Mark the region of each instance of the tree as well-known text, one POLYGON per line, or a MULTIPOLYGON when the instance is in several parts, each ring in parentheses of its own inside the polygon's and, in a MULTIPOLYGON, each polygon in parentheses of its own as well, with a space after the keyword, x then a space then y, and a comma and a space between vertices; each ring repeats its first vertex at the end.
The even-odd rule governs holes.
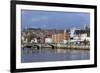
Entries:
POLYGON ((89 41, 85 39, 83 42, 86 46, 87 45, 89 44, 89 41))

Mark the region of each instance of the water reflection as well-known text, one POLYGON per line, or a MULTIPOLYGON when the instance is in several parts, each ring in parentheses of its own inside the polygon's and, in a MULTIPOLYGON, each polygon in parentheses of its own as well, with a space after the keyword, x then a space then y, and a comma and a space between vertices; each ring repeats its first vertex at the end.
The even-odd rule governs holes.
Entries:
POLYGON ((58 48, 58 49, 44 48, 39 49, 29 48, 24 48, 23 50, 22 48, 21 55, 21 61, 22 63, 31 62, 38 62, 53 61, 60 61, 75 60, 85 60, 90 58, 90 51, 88 50, 77 50, 63 49, 58 48))

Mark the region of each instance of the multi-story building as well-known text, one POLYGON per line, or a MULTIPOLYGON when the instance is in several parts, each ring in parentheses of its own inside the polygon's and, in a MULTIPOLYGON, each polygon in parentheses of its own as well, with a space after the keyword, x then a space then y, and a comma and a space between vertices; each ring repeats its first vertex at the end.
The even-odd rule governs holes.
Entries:
POLYGON ((52 39, 54 43, 66 43, 68 38, 66 30, 61 31, 63 32, 57 32, 59 33, 52 34, 52 39))

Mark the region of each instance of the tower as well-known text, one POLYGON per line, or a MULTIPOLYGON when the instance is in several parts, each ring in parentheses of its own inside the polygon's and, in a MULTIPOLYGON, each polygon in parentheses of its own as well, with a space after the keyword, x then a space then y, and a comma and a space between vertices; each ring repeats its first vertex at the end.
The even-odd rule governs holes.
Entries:
POLYGON ((73 38, 74 37, 75 29, 76 28, 74 28, 70 30, 70 37, 73 38))

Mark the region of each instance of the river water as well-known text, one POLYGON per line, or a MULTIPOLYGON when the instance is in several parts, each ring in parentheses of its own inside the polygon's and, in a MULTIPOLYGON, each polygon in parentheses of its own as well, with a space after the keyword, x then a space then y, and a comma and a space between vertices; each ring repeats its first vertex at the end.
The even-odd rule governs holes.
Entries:
POLYGON ((90 51, 88 50, 76 50, 62 49, 57 49, 43 48, 38 50, 36 49, 28 48, 24 48, 24 50, 21 50, 21 62, 24 63, 37 62, 41 62, 56 61, 64 61, 79 60, 86 60, 90 59, 90 51))

